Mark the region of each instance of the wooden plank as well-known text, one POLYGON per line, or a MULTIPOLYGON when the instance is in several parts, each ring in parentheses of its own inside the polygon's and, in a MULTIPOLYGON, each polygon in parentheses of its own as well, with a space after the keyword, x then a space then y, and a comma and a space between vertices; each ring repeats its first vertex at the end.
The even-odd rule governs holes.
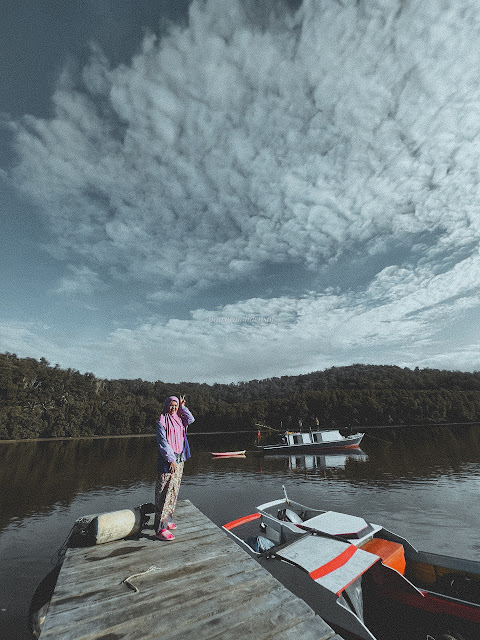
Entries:
MULTIPOLYGON (((150 572, 134 583, 140 588, 136 594, 122 584, 118 588, 122 595, 116 598, 115 606, 105 611, 105 602, 112 599, 105 590, 101 600, 94 591, 85 603, 88 607, 88 620, 85 621, 84 607, 74 606, 57 614, 56 627, 68 628, 72 624, 81 625, 97 624, 97 620, 102 620, 109 625, 115 622, 118 617, 117 607, 128 607, 124 612, 124 619, 140 618, 151 613, 152 608, 162 609, 162 621, 167 625, 174 621, 184 607, 186 594, 191 607, 195 607, 196 615, 205 600, 209 606, 211 600, 218 596, 222 596, 225 589, 224 577, 229 578, 228 587, 229 593, 219 599, 225 607, 229 597, 243 597, 242 586, 237 584, 243 581, 245 594, 251 588, 255 589, 257 583, 251 579, 252 571, 234 574, 234 581, 231 576, 221 574, 215 581, 207 572, 200 572, 195 575, 185 574, 182 579, 171 578, 168 584, 164 582, 160 572, 150 572)), ((219 565, 214 565, 211 570, 214 576, 219 565)), ((264 585, 260 583, 258 588, 262 589, 264 585)), ((115 596, 113 589, 111 595, 115 596)), ((231 568, 230 573, 235 569, 231 568)))
POLYGON ((169 543, 156 541, 152 528, 146 527, 138 539, 123 540, 93 547, 68 550, 58 580, 40 640, 155 640, 166 635, 171 640, 182 640, 188 636, 196 640, 277 639, 341 640, 313 611, 307 604, 292 594, 190 503, 183 501, 178 503, 176 513, 177 528, 174 542, 169 543), (130 576, 131 589, 121 581, 130 576))
MULTIPOLYGON (((180 596, 180 604, 184 603, 185 593, 189 591, 201 592, 207 582, 210 591, 214 591, 217 581, 219 593, 225 588, 224 578, 228 578, 229 584, 244 578, 249 580, 249 575, 256 566, 247 555, 240 561, 232 562, 229 554, 222 554, 213 558, 192 563, 186 567, 159 567, 160 571, 156 569, 131 581, 139 589, 139 593, 135 594, 125 585, 121 584, 122 580, 133 574, 131 568, 118 574, 112 582, 111 576, 107 576, 108 582, 89 581, 87 585, 80 585, 79 591, 68 595, 71 588, 71 582, 56 590, 57 602, 63 597, 63 610, 57 613, 58 618, 57 625, 65 616, 68 623, 77 618, 70 610, 81 604, 90 605, 89 614, 90 620, 95 615, 104 616, 104 601, 116 598, 128 599, 133 607, 139 605, 146 599, 152 603, 162 596, 162 589, 168 590, 170 598, 178 591, 180 596), (159 578, 162 585, 159 589, 159 578)), ((134 574, 149 569, 148 564, 139 568, 132 569, 134 574)), ((79 611, 78 616, 82 618, 83 612, 79 611)))

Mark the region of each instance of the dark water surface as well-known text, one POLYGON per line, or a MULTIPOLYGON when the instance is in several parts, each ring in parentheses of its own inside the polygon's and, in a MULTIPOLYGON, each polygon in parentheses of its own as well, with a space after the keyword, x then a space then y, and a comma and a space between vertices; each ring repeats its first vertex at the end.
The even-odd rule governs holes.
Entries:
MULTIPOLYGON (((401 434, 378 431, 364 438, 361 453, 349 455, 264 457, 250 450, 244 459, 213 459, 208 450, 213 445, 203 436, 191 435, 193 458, 186 464, 180 499, 188 498, 218 525, 253 511, 259 503, 282 497, 282 484, 286 485, 290 497, 310 506, 348 512, 382 525, 406 537, 418 548, 468 558, 480 559, 480 429, 472 428, 456 431, 432 428, 416 434, 408 430, 401 434)), ((29 640, 27 613, 31 597, 37 585, 53 566, 56 552, 62 545, 76 519, 82 515, 131 507, 153 500, 156 466, 155 438, 128 438, 40 442, 0 443, 0 640, 29 640)), ((241 442, 216 445, 215 450, 244 448, 241 442)))

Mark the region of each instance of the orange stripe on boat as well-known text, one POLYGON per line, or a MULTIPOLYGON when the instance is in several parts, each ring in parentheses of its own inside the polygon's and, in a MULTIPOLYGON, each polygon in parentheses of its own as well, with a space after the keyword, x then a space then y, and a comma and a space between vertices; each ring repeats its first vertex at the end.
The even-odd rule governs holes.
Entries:
POLYGON ((330 561, 318 568, 309 573, 310 577, 314 580, 318 579, 324 576, 341 567, 348 562, 349 559, 356 553, 357 549, 356 545, 351 545, 336 557, 330 561))
POLYGON ((252 521, 261 517, 261 513, 254 513, 235 520, 228 523, 222 526, 226 529, 229 530, 246 523, 252 521))

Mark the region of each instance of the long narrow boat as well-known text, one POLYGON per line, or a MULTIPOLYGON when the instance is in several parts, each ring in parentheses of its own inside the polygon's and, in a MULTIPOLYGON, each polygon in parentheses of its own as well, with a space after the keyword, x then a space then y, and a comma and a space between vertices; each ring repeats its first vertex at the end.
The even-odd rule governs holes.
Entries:
POLYGON ((342 435, 339 430, 331 430, 323 430, 303 432, 287 432, 283 435, 280 443, 276 444, 269 444, 260 447, 264 454, 289 453, 300 453, 332 451, 339 451, 347 449, 354 449, 359 447, 365 433, 357 433, 346 436, 342 435))
POLYGON ((238 450, 240 451, 219 452, 211 452, 211 456, 212 455, 216 457, 245 457, 246 451, 247 450, 238 450))
POLYGON ((285 493, 285 498, 259 505, 256 512, 224 525, 223 529, 252 555, 261 561, 267 557, 294 567, 293 587, 303 582, 310 591, 317 613, 346 640, 478 640, 480 636, 480 562, 419 551, 406 540, 380 525, 366 522, 363 518, 338 512, 312 509, 289 499, 285 493))

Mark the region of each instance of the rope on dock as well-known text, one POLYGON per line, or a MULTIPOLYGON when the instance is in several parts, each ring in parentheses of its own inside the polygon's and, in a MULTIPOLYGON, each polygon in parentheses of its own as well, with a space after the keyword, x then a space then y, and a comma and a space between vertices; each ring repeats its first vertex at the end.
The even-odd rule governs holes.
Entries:
POLYGON ((153 571, 161 571, 161 568, 153 565, 146 570, 132 575, 122 580, 120 584, 124 584, 131 589, 136 593, 140 591, 136 586, 131 583, 131 580, 146 574, 153 571))

